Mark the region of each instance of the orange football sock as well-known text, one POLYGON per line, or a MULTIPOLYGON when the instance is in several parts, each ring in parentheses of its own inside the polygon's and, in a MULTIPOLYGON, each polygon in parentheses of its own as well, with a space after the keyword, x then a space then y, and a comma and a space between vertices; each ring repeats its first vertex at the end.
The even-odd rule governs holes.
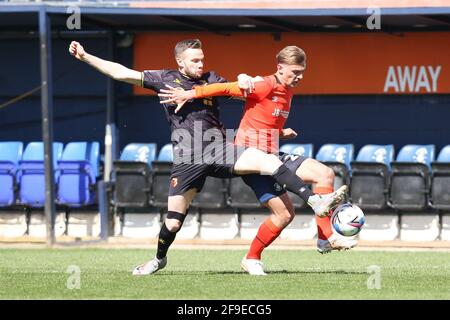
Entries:
MULTIPOLYGON (((318 238, 322 240, 325 240, 329 238, 333 233, 331 226, 330 216, 320 217, 316 215, 315 217, 317 226, 318 228, 318 238)), ((316 186, 313 191, 317 194, 325 194, 333 192, 333 187, 329 186, 316 186)))
POLYGON ((274 241, 280 234, 283 229, 278 227, 268 218, 261 225, 256 236, 252 242, 250 249, 247 255, 247 259, 255 259, 260 260, 261 258, 262 251, 274 241))

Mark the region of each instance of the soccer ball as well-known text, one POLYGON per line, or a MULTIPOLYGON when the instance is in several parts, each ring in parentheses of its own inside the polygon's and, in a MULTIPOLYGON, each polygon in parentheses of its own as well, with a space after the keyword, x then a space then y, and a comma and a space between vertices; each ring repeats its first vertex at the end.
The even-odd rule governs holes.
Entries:
POLYGON ((333 227, 336 232, 344 236, 350 237, 355 235, 359 233, 363 226, 365 222, 365 217, 363 211, 359 207, 354 204, 350 203, 345 203, 338 206, 334 211, 331 217, 331 222, 333 227))

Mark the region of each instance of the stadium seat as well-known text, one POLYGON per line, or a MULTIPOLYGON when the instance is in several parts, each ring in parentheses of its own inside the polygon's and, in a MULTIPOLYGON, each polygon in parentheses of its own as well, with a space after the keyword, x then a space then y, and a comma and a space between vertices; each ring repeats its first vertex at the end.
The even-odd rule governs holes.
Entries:
POLYGON ((391 206, 395 209, 402 210, 410 210, 419 211, 428 208, 428 197, 430 186, 430 173, 431 163, 434 159, 435 149, 435 145, 406 145, 400 151, 395 161, 391 163, 391 180, 389 197, 391 206))
POLYGON ((167 202, 169 187, 170 179, 173 157, 172 144, 166 144, 160 151, 158 156, 157 161, 153 161, 152 165, 153 169, 152 186, 152 197, 151 204, 158 207, 167 207, 167 202))
POLYGON ((15 204, 16 200, 17 182, 16 178, 16 174, 19 162, 22 158, 23 146, 23 142, 0 142, 0 207, 7 207, 15 204))
POLYGON ((92 205, 97 201, 97 195, 96 184, 99 173, 100 151, 100 146, 99 142, 70 142, 65 147, 60 161, 58 161, 58 172, 59 170, 57 200, 60 205, 67 205, 71 207, 78 207, 92 205))
MULTIPOLYGON (((197 238, 199 234, 200 230, 200 217, 199 213, 193 210, 189 210, 189 213, 187 214, 185 219, 183 223, 183 227, 177 232, 177 237, 176 235, 177 240, 191 240, 197 238)), ((164 213, 162 216, 162 220, 160 221, 165 221, 167 214, 168 213, 164 213)))
POLYGON ((156 160, 156 143, 141 144, 143 143, 130 143, 125 147, 120 156, 120 161, 126 161, 134 163, 138 162, 142 163, 146 163, 147 165, 151 167, 152 161, 156 160))
POLYGON ((96 211, 86 212, 88 211, 80 211, 76 212, 71 212, 68 218, 67 229, 67 235, 71 237, 82 238, 96 238, 100 236, 101 228, 100 214, 96 211))
MULTIPOLYGON (((19 161, 19 173, 18 171, 20 189, 19 194, 19 200, 21 204, 33 207, 43 207, 45 202, 45 180, 44 157, 44 146, 43 142, 31 142, 26 147, 21 161, 19 161)), ((57 163, 61 158, 63 150, 63 144, 59 142, 53 142, 53 165, 55 169, 55 183, 58 179, 57 178, 59 174, 57 167, 57 163)))
POLYGON ((311 158, 313 155, 313 144, 285 144, 280 147, 280 152, 288 153, 290 154, 299 155, 311 158))
POLYGON ((387 205, 389 186, 390 168, 390 164, 394 159, 394 145, 365 145, 358 153, 356 160, 351 162, 351 174, 350 195, 351 201, 363 209, 380 210, 385 209, 387 205))
POLYGON ((261 205, 259 201, 256 197, 253 191, 239 176, 238 178, 234 178, 230 179, 228 191, 228 205, 233 208, 246 209, 255 209, 260 207, 261 205))
POLYGON ((150 238, 152 239, 157 237, 160 231, 161 225, 161 214, 154 208, 149 208, 144 212, 128 212, 124 214, 123 219, 123 223, 121 235, 124 237, 135 238, 150 238))
MULTIPOLYGON (((256 209, 261 206, 253 191, 243 180, 238 178, 230 179, 229 190, 229 205, 234 208, 247 209, 256 209)), ((312 157, 313 148, 312 144, 286 144, 280 147, 280 152, 282 152, 297 155, 302 155, 308 157, 312 157)), ((294 205, 294 208, 298 209, 307 207, 306 203, 300 198, 296 195, 288 192, 294 205)))
POLYGON ((354 153, 354 146, 351 144, 324 144, 319 150, 316 156, 316 160, 317 160, 332 168, 335 174, 335 178, 334 189, 336 190, 343 185, 349 185, 349 179, 350 163, 353 159, 354 153))
MULTIPOLYGON (((313 213, 303 213, 296 214, 295 219, 283 230, 278 239, 295 240, 312 240, 317 234, 317 227, 314 215, 313 213)), ((240 239, 247 240, 253 240, 257 233, 261 225, 268 216, 268 208, 263 208, 259 209, 242 211, 240 217, 240 226, 239 233, 240 239)))
POLYGON ((247 210, 244 212, 241 211, 240 220, 239 231, 239 235, 240 239, 247 240, 253 240, 257 233, 260 226, 264 221, 267 217, 268 212, 266 208, 261 208, 253 210, 247 210))
POLYGON ((438 214, 429 212, 428 214, 416 214, 418 213, 407 214, 403 213, 401 217, 401 221, 400 240, 405 241, 411 241, 415 242, 420 241, 433 241, 439 238, 440 233, 439 216, 438 214))
POLYGON ((151 184, 152 176, 151 174, 152 162, 156 160, 156 143, 147 144, 131 143, 125 147, 118 161, 114 161, 113 170, 114 179, 115 183, 114 188, 114 203, 116 207, 148 207, 151 199, 151 184))
POLYGON ((400 233, 399 216, 398 214, 387 211, 385 213, 384 211, 379 214, 376 212, 370 215, 366 214, 366 221, 364 226, 358 236, 360 240, 375 241, 392 241, 397 239, 400 233))
POLYGON ((14 208, 14 210, 10 210, 2 211, 0 215, 0 238, 12 238, 24 236, 27 232, 28 226, 28 214, 23 210, 18 210, 18 208, 14 208))
POLYGON ((297 241, 302 240, 311 240, 315 238, 317 234, 317 226, 316 222, 315 217, 312 211, 310 212, 305 212, 297 213, 294 220, 286 227, 280 235, 280 239, 293 240, 297 241))
MULTIPOLYGON (((28 225, 28 230, 27 234, 31 237, 44 238, 46 237, 47 226, 45 212, 42 210, 34 210, 29 214, 28 225)), ((67 226, 66 225, 66 211, 61 211, 63 212, 57 210, 55 213, 54 228, 55 236, 58 237, 62 236, 65 234, 67 226)))
POLYGON ((430 193, 431 197, 430 201, 433 208, 441 210, 450 210, 450 145, 446 145, 440 152, 435 162, 431 162, 432 174, 431 191, 430 193))
POLYGON ((158 156, 157 161, 166 162, 173 162, 173 147, 171 143, 164 145, 162 149, 160 151, 158 156))
POLYGON ((441 219, 441 228, 440 239, 444 241, 450 241, 450 214, 446 213, 448 214, 442 214, 441 219))
POLYGON ((220 178, 212 177, 208 176, 203 187, 202 192, 198 193, 192 202, 192 206, 201 209, 224 209, 227 205, 227 194, 228 180, 220 178))
POLYGON ((199 231, 199 238, 206 240, 229 240, 233 239, 238 235, 239 231, 239 223, 238 214, 229 209, 227 210, 210 210, 206 213, 201 213, 201 223, 199 231))
MULTIPOLYGON (((308 157, 308 158, 312 158, 313 156, 313 145, 311 144, 286 144, 282 146, 281 145, 280 152, 281 152, 308 157)), ((302 209, 308 207, 308 206, 305 201, 296 195, 289 191, 288 190, 288 194, 293 204, 295 209, 302 209)))

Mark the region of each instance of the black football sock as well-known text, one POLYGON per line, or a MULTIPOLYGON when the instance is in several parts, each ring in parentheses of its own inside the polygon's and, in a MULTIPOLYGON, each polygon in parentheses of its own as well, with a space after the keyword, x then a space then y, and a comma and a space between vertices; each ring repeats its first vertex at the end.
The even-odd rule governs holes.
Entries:
POLYGON ((296 194, 300 197, 306 202, 308 202, 309 196, 315 195, 308 186, 304 182, 304 181, 297 176, 292 172, 283 164, 272 174, 273 178, 282 186, 288 190, 296 194))
POLYGON ((176 235, 177 232, 173 232, 169 231, 164 221, 159 234, 157 250, 156 259, 161 259, 165 257, 169 248, 175 239, 176 235))

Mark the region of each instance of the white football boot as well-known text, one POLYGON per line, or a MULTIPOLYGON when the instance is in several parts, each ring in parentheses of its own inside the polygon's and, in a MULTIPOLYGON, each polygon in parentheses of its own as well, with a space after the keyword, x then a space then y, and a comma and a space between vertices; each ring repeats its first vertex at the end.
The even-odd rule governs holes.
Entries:
POLYGON ((162 269, 166 266, 167 262, 167 257, 161 258, 163 259, 159 259, 155 258, 143 264, 136 267, 135 268, 132 273, 135 276, 140 276, 149 275, 154 273, 162 269))
POLYGON ((354 239, 349 237, 345 237, 338 234, 333 233, 327 240, 318 239, 317 244, 317 248, 318 252, 322 254, 331 252, 333 250, 338 250, 336 251, 344 250, 348 250, 357 246, 358 242, 354 239))
POLYGON ((322 217, 329 215, 333 208, 346 199, 347 195, 348 187, 344 185, 334 192, 327 194, 321 194, 323 195, 316 194, 308 198, 308 203, 311 207, 317 216, 322 217))
POLYGON ((248 259, 244 257, 241 262, 241 268, 245 271, 251 275, 263 276, 268 275, 264 272, 263 268, 263 264, 260 260, 254 259, 248 259))

